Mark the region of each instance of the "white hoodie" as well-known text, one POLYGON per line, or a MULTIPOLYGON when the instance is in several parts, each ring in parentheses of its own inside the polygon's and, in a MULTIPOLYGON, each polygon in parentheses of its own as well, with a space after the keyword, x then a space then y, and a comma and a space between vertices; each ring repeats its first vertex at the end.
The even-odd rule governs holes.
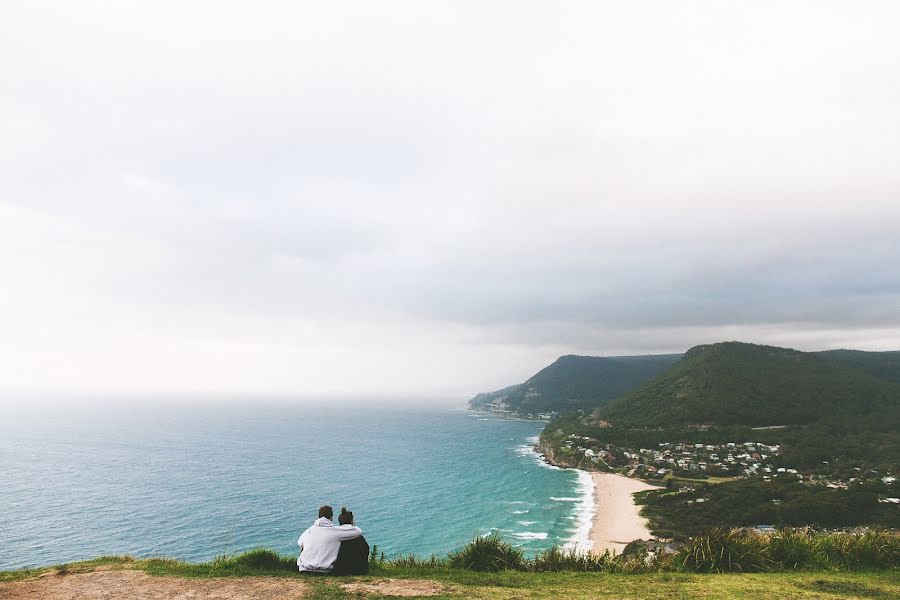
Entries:
POLYGON ((337 558, 342 541, 353 539, 362 535, 360 528, 353 526, 346 526, 334 527, 332 521, 320 516, 300 537, 297 544, 302 548, 297 562, 300 571, 329 572, 337 558))

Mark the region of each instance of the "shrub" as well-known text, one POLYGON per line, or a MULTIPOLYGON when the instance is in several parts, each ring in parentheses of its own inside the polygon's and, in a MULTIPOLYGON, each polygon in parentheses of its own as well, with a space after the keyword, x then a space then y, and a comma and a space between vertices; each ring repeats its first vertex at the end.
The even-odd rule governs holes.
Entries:
POLYGON ((817 550, 811 533, 807 530, 785 528, 767 537, 769 556, 775 568, 790 570, 813 568, 822 566, 822 559, 817 550))
POLYGON ((531 570, 540 572, 549 571, 578 571, 609 572, 615 570, 617 565, 613 555, 608 551, 601 555, 580 552, 575 549, 564 549, 554 546, 547 550, 538 553, 530 563, 531 570))
POLYGON ((878 530, 871 530, 861 534, 832 534, 813 537, 813 542, 817 551, 827 563, 833 566, 850 570, 867 569, 890 569, 900 567, 900 534, 878 530))
POLYGON ((676 555, 674 561, 677 566, 686 571, 709 573, 767 571, 771 566, 771 561, 768 555, 768 545, 764 536, 748 534, 736 529, 715 528, 693 538, 676 555))
POLYGON ((459 568, 478 571, 494 572, 508 570, 524 570, 527 566, 523 551, 505 543, 496 533, 483 537, 477 537, 470 543, 459 551, 451 553, 448 557, 448 565, 452 568, 459 568))

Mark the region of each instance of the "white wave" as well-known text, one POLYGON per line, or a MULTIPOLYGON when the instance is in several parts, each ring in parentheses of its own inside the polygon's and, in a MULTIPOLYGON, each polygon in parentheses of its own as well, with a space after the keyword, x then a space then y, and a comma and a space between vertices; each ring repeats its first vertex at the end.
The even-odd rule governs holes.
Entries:
POLYGON ((578 497, 551 497, 549 498, 551 501, 564 502, 579 502, 584 498, 578 497))
POLYGON ((590 473, 580 470, 576 470, 578 477, 577 487, 581 495, 580 502, 576 505, 574 514, 577 524, 573 535, 565 545, 565 549, 574 549, 586 552, 592 550, 592 543, 590 539, 590 531, 597 508, 594 499, 594 493, 595 483, 590 473))
MULTIPOLYGON (((545 458, 544 455, 537 452, 532 444, 528 444, 515 447, 515 451, 518 455, 532 459, 537 464, 545 468, 553 470, 561 470, 560 467, 555 466, 548 463, 545 458)), ((535 444, 538 438, 529 438, 529 442, 533 439, 535 444)))
POLYGON ((523 526, 527 526, 532 525, 536 523, 535 521, 517 521, 518 524, 523 526))
POLYGON ((526 514, 530 512, 529 510, 515 510, 510 512, 512 512, 512 514, 526 514))
POLYGON ((511 535, 517 539, 528 540, 542 540, 547 539, 549 533, 543 532, 518 532, 511 535))

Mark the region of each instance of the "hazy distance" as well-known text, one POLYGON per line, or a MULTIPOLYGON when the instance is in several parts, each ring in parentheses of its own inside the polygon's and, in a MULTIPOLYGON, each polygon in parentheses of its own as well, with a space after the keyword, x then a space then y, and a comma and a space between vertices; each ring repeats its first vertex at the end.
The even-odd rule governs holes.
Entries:
POLYGON ((681 352, 696 344, 735 339, 812 350, 833 348, 900 349, 900 44, 895 40, 900 8, 895 2, 474 2, 58 3, 6 1, 0 12, 0 404, 22 398, 259 395, 295 398, 460 397, 522 381, 561 354, 632 354, 681 352))

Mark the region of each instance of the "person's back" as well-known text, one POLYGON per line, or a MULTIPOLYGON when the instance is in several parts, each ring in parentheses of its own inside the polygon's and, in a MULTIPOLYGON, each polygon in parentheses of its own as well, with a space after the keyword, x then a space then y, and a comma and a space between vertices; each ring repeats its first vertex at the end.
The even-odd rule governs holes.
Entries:
MULTIPOLYGON (((367 574, 369 570, 369 546, 364 537, 360 536, 349 540, 342 541, 338 555, 331 572, 336 575, 360 575, 367 574)), ((337 528, 342 530, 359 529, 353 527, 353 514, 342 507, 342 511, 338 518, 340 526, 337 528)))
POLYGON ((362 531, 357 527, 335 527, 331 520, 333 513, 330 506, 322 506, 319 511, 319 518, 300 537, 297 544, 302 548, 297 562, 300 571, 311 573, 330 573, 340 551, 342 542, 361 537, 362 531))

